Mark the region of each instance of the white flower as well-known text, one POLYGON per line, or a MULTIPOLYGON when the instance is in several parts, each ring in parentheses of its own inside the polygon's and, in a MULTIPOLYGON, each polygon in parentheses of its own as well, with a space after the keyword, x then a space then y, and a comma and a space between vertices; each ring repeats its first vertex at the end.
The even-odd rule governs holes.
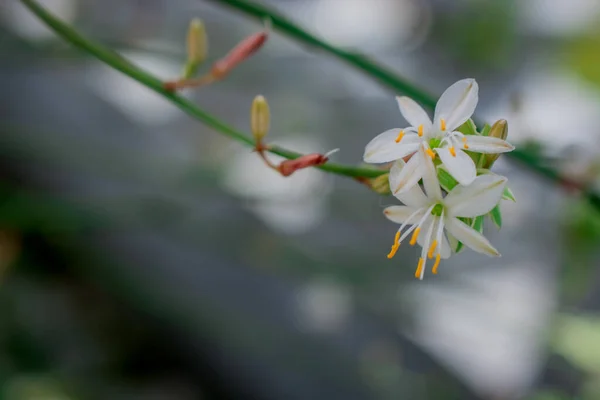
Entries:
MULTIPOLYGON (((484 236, 457 218, 460 217, 474 217, 486 214, 496 206, 501 198, 507 179, 498 175, 487 174, 476 177, 469 186, 458 185, 443 198, 433 160, 425 154, 426 150, 423 145, 416 156, 423 160, 422 167, 425 194, 417 184, 403 193, 395 196, 406 205, 387 207, 384 211, 385 216, 392 221, 401 224, 388 257, 392 258, 403 240, 412 233, 410 245, 417 243, 423 247, 415 275, 419 279, 423 279, 427 258, 436 257, 432 272, 436 273, 441 258, 448 258, 452 252, 444 231, 446 229, 449 234, 475 251, 492 256, 500 256, 499 252, 494 248, 484 236), (403 232, 407 225, 411 226, 403 232)), ((394 185, 402 176, 404 170, 409 166, 399 159, 390 171, 390 184, 394 185)))
MULTIPOLYGON (((415 154, 421 145, 425 145, 425 153, 433 159, 438 154, 449 173, 462 185, 469 185, 476 178, 476 167, 471 157, 461 149, 479 153, 501 153, 511 151, 515 148, 503 139, 476 135, 465 135, 455 130, 468 120, 472 115, 478 102, 478 85, 474 79, 464 79, 455 83, 444 92, 436 105, 433 124, 425 111, 414 101, 407 97, 398 97, 397 99, 401 113, 412 126, 404 129, 395 128, 384 132, 377 136, 367 144, 363 158, 367 163, 382 163, 394 161, 415 154)), ((422 162, 421 157, 412 157, 403 170, 403 174, 391 190, 395 194, 408 190, 418 182, 422 176, 420 169, 422 162)))

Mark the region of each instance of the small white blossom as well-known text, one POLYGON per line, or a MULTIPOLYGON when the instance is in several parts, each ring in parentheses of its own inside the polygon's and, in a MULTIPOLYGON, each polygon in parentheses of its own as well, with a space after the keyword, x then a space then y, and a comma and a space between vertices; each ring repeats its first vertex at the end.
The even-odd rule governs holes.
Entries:
MULTIPOLYGON (((450 174, 462 185, 469 185, 476 178, 476 166, 471 158, 463 149, 471 152, 493 154, 511 151, 515 148, 504 140, 493 137, 474 135, 466 135, 456 130, 472 116, 478 101, 478 85, 474 79, 464 79, 455 83, 444 92, 436 105, 433 123, 421 106, 408 97, 398 97, 397 101, 402 115, 412 126, 402 129, 397 128, 388 130, 378 135, 367 144, 363 158, 366 163, 385 163, 404 158, 413 154, 423 145, 427 156, 435 159, 436 153, 450 174)), ((394 194, 401 193, 408 190, 422 178, 421 166, 424 158, 415 156, 410 159, 396 183, 391 189, 394 194)))
MULTIPOLYGON (((413 245, 417 243, 422 246, 422 250, 415 276, 421 280, 424 275, 427 258, 436 258, 432 271, 435 275, 441 258, 448 258, 452 253, 445 231, 475 251, 492 256, 500 256, 499 252, 494 248, 484 236, 463 222, 458 217, 470 218, 486 214, 496 206, 500 200, 507 181, 505 177, 493 174, 487 174, 476 177, 469 186, 458 185, 443 198, 434 164, 431 158, 426 156, 426 148, 423 144, 415 156, 422 159, 422 172, 425 194, 417 184, 403 193, 394 196, 405 204, 404 206, 389 206, 384 211, 385 216, 392 221, 401 224, 388 257, 392 258, 403 240, 413 233, 409 244, 413 245)), ((404 171, 409 165, 398 159, 390 172, 390 185, 395 185, 402 176, 404 171)))

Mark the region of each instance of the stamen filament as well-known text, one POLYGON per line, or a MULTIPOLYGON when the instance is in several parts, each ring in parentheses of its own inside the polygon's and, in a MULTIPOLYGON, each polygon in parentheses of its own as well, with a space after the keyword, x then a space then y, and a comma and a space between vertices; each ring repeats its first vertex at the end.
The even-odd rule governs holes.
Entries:
POLYGON ((456 157, 456 152, 454 146, 450 146, 449 149, 450 152, 453 157, 456 157))
POLYGON ((421 227, 417 227, 414 231, 414 232, 409 243, 410 243, 411 246, 415 245, 417 241, 417 239, 421 229, 419 228, 421 227))
POLYGON ((404 131, 402 130, 401 129, 396 139, 395 140, 396 143, 399 143, 402 139, 404 135, 404 131))
POLYGON ((446 130, 446 123, 445 119, 440 119, 441 130, 444 131, 446 130))
POLYGON ((427 154, 428 155, 433 159, 431 160, 435 159, 436 153, 431 150, 431 149, 428 148, 425 150, 427 154))
POLYGON ((421 137, 423 136, 424 128, 423 124, 422 124, 418 126, 418 136, 421 137))
POLYGON ((438 243, 436 239, 434 239, 429 249, 428 253, 428 257, 429 259, 433 258, 433 254, 437 246, 437 242, 438 243))
POLYGON ((437 274, 437 269, 439 265, 441 258, 440 254, 438 253, 436 256, 436 260, 432 269, 432 273, 434 274, 437 274))
POLYGON ((423 269, 423 265, 425 260, 423 258, 419 258, 419 260, 418 265, 416 270, 415 275, 416 278, 420 278, 423 269))

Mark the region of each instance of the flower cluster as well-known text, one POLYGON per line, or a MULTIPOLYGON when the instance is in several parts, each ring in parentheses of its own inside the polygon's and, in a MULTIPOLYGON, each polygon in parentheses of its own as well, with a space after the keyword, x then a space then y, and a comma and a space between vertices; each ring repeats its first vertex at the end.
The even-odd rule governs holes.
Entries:
POLYGON ((471 118, 478 101, 478 85, 474 79, 464 79, 450 86, 441 96, 436 106, 433 121, 417 103, 408 97, 397 97, 400 111, 411 127, 390 129, 380 134, 367 144, 363 158, 366 163, 393 163, 388 176, 390 192, 405 205, 387 207, 383 213, 388 219, 401 225, 397 232, 388 258, 392 258, 402 242, 410 237, 410 245, 419 244, 422 248, 415 275, 418 279, 423 279, 427 260, 435 258, 432 272, 436 274, 441 259, 460 251, 464 245, 478 252, 492 256, 500 256, 498 252, 482 234, 483 219, 488 213, 497 226, 501 226, 501 216, 498 205, 502 198, 515 200, 507 186, 507 178, 492 173, 490 169, 500 153, 512 151, 514 147, 506 141, 507 128, 506 121, 499 121, 492 127, 487 126, 478 132, 471 118))

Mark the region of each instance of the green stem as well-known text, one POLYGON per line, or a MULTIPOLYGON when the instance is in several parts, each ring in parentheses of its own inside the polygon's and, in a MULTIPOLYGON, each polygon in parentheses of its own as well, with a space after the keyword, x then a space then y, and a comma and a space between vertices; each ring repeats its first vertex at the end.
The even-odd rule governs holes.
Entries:
MULTIPOLYGON (((255 144, 251 136, 238 131, 198 107, 192 102, 176 94, 164 89, 162 81, 128 61, 115 52, 83 36, 47 11, 34 0, 21 0, 32 12, 52 29, 57 35, 79 48, 93 55, 105 63, 165 97, 184 112, 208 126, 232 139, 251 147, 255 144)), ((360 168, 332 163, 328 163, 317 168, 332 173, 352 177, 377 177, 386 171, 368 168, 360 168)), ((294 159, 302 155, 279 147, 273 147, 268 151, 288 159, 294 159)))
MULTIPOLYGON (((410 97, 427 107, 433 109, 437 102, 436 98, 402 78, 388 68, 370 59, 366 56, 356 52, 350 52, 339 48, 319 38, 284 16, 267 7, 256 4, 248 0, 210 0, 210 1, 227 5, 249 15, 261 20, 270 19, 273 27, 297 41, 319 49, 343 61, 370 76, 385 86, 410 97)), ((565 179, 556 169, 546 166, 540 158, 522 150, 516 149, 514 151, 505 155, 514 159, 543 176, 553 181, 561 183, 567 182, 570 187, 576 186, 596 208, 600 209, 600 195, 565 179)))

